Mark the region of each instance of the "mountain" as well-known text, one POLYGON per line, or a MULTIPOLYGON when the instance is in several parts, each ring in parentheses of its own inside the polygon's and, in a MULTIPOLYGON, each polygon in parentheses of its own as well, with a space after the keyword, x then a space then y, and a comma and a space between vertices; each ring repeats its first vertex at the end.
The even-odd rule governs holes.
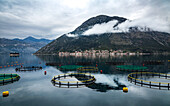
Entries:
POLYGON ((102 50, 122 50, 136 52, 152 52, 150 53, 157 52, 170 52, 170 35, 169 33, 161 32, 156 31, 146 26, 138 25, 134 24, 133 21, 129 20, 125 18, 116 16, 112 17, 103 15, 98 15, 100 16, 93 17, 89 19, 83 23, 73 31, 67 34, 65 34, 43 47, 34 54, 57 54, 58 52, 65 51, 81 51, 93 49, 102 50))
POLYGON ((113 20, 117 20, 117 22, 113 27, 119 26, 117 25, 119 24, 126 21, 128 19, 125 18, 116 16, 112 17, 104 15, 98 15, 100 16, 93 17, 84 22, 83 24, 78 27, 72 32, 70 33, 72 34, 76 34, 80 35, 84 33, 83 32, 87 31, 88 29, 97 24, 107 23, 108 22, 113 20))
POLYGON ((27 53, 32 53, 36 52, 36 51, 50 42, 51 42, 51 40, 45 39, 36 39, 32 37, 28 37, 24 39, 17 39, 19 38, 11 39, 0 38, 0 53, 8 53, 12 52, 27 53))
POLYGON ((45 39, 37 39, 30 36, 24 39, 23 40, 23 41, 28 42, 44 42, 48 43, 52 41, 51 40, 45 39))
POLYGON ((23 41, 29 43, 34 43, 38 42, 47 43, 51 42, 52 40, 45 39, 41 38, 43 39, 37 39, 31 36, 28 37, 24 39, 20 39, 16 38, 12 40, 19 41, 23 41))

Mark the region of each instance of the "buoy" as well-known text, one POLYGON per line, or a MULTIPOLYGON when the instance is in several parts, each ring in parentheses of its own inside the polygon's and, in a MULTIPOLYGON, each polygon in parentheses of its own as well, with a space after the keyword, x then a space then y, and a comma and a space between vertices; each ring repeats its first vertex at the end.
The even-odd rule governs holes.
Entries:
POLYGON ((128 88, 127 87, 123 87, 123 92, 128 92, 128 88))
POLYGON ((100 70, 100 74, 101 73, 104 71, 100 70))
POLYGON ((9 91, 5 91, 2 93, 3 97, 5 97, 9 96, 9 91))
POLYGON ((45 70, 44 72, 45 76, 47 73, 45 70))
POLYGON ((22 69, 22 64, 21 67, 22 69))
POLYGON ((96 68, 98 66, 96 63, 96 68))
POLYGON ((144 67, 144 64, 143 65, 144 67))

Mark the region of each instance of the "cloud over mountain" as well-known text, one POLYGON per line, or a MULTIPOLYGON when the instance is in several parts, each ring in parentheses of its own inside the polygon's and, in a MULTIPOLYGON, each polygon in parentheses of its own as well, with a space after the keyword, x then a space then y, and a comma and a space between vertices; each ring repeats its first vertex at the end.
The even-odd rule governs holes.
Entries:
POLYGON ((148 0, 150 1, 142 0, 118 0, 120 1, 114 0, 80 0, 66 0, 19 0, 21 1, 15 0, 0 0, 0 36, 7 38, 16 38, 14 37, 24 38, 31 35, 37 38, 45 37, 48 38, 53 39, 65 33, 67 33, 75 29, 79 24, 83 22, 87 19, 93 16, 96 16, 100 14, 104 14, 112 16, 120 16, 125 17, 131 20, 137 19, 142 20, 140 23, 144 23, 146 22, 153 27, 158 30, 167 32, 169 30, 168 27, 170 27, 170 9, 169 4, 170 6, 170 0, 148 0))

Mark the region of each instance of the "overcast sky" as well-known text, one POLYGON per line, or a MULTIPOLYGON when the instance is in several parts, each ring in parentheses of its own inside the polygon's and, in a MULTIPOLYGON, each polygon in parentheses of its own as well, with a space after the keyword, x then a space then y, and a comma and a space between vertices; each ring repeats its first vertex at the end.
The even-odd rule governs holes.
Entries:
MULTIPOLYGON (((158 24, 160 23, 164 23, 169 26, 168 31, 166 27, 166 32, 169 32, 170 32, 170 0, 0 0, 0 38, 24 38, 28 36, 32 36, 38 38, 43 38, 54 39, 61 35, 72 31, 82 23, 89 18, 102 14, 112 16, 119 16, 127 18, 131 20, 141 20, 154 23, 158 24)), ((156 25, 163 28, 164 24, 160 25, 156 25)))

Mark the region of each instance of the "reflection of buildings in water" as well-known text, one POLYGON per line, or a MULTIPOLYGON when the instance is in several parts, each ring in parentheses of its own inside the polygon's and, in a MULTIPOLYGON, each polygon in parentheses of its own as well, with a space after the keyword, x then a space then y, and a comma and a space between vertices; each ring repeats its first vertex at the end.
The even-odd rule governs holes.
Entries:
POLYGON ((88 53, 84 54, 84 53, 81 55, 77 55, 74 53, 70 53, 70 55, 59 55, 59 57, 68 57, 72 56, 78 58, 79 58, 83 57, 88 59, 88 58, 92 59, 99 58, 110 58, 108 57, 113 58, 121 58, 131 56, 136 56, 134 55, 129 55, 115 54, 114 55, 108 54, 96 54, 98 53, 94 54, 95 53, 91 54, 86 54, 88 53))
POLYGON ((129 56, 133 56, 138 55, 136 56, 141 55, 147 55, 143 53, 135 53, 125 52, 124 54, 124 52, 120 50, 121 51, 111 51, 113 52, 106 50, 87 50, 83 52, 77 51, 69 53, 71 52, 59 52, 59 56, 62 57, 72 56, 79 57, 83 57, 81 56, 85 57, 96 58, 97 57, 108 58, 109 56, 112 57, 118 57, 129 56))

